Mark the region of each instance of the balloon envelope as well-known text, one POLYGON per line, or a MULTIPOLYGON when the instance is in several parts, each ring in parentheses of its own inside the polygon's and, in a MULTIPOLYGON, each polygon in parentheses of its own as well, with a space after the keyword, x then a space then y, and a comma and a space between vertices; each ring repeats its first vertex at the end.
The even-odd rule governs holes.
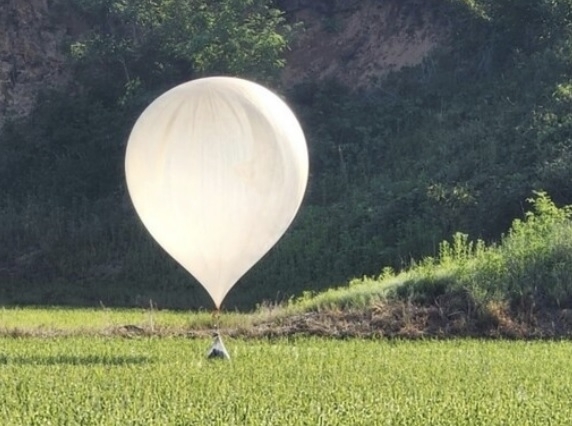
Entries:
POLYGON ((294 114, 278 96, 262 86, 242 79, 226 77, 210 77, 185 83, 166 92, 150 104, 137 120, 128 140, 125 163, 128 190, 138 215, 155 240, 205 287, 218 308, 233 285, 279 240, 294 218, 304 195, 308 174, 308 153, 303 132, 294 114))

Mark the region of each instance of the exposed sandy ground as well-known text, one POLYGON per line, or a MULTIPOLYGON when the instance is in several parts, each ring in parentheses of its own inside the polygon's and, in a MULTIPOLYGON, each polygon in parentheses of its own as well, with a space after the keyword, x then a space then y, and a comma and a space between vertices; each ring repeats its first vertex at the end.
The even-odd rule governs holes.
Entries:
POLYGON ((286 86, 306 80, 317 80, 333 78, 353 87, 362 87, 370 84, 374 80, 400 68, 419 64, 435 48, 445 41, 446 30, 436 23, 430 12, 420 9, 418 13, 404 12, 393 2, 364 1, 359 8, 335 13, 331 17, 319 15, 310 9, 303 9, 295 13, 295 19, 304 22, 306 27, 287 58, 287 66, 283 73, 283 81, 286 86))

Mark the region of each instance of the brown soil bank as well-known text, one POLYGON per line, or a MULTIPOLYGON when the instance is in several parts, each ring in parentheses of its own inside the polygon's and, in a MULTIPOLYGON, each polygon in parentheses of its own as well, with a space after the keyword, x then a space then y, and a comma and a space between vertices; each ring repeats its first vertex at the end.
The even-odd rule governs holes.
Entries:
POLYGON ((274 337, 300 335, 307 336, 322 336, 338 338, 404 338, 408 339, 431 338, 457 338, 461 337, 519 339, 548 339, 572 337, 572 310, 567 309, 524 313, 515 313, 500 305, 491 305, 486 310, 478 311, 448 310, 438 306, 423 307, 405 303, 379 304, 379 305, 364 311, 342 311, 314 312, 297 315, 270 322, 258 324, 247 330, 226 330, 222 332, 232 336, 255 337, 274 337))
MULTIPOLYGON (((492 304, 486 310, 476 311, 450 310, 437 306, 424 307, 406 303, 392 303, 378 305, 366 310, 358 310, 311 312, 266 320, 254 324, 248 327, 222 328, 219 332, 224 336, 239 338, 269 338, 317 336, 331 338, 360 338, 441 339, 464 338, 505 339, 563 339, 572 337, 572 310, 568 309, 522 313, 514 313, 502 305, 492 304)), ((176 335, 194 338, 207 337, 213 333, 211 329, 176 330, 172 329, 150 329, 127 325, 106 331, 110 334, 129 337, 142 336, 171 336, 176 335)))
MULTIPOLYGON (((284 316, 279 315, 272 318, 255 322, 249 326, 229 327, 221 328, 220 333, 224 336, 249 339, 254 338, 307 337, 313 336, 344 339, 349 338, 451 339, 457 338, 510 339, 566 339, 572 337, 572 309, 562 309, 522 312, 513 312, 507 306, 492 304, 483 309, 453 309, 441 306, 422 306, 401 302, 380 303, 366 310, 329 310, 284 316)), ((202 338, 211 336, 214 329, 205 327, 195 328, 154 327, 129 325, 123 325, 100 330, 84 330, 64 331, 40 329, 36 330, 4 330, 0 335, 16 337, 47 337, 71 335, 96 335, 119 336, 130 338, 149 336, 163 337, 174 336, 183 336, 191 338, 202 338)))
POLYGON ((419 65, 434 49, 447 45, 448 26, 439 14, 434 1, 392 0, 382 2, 374 0, 280 0, 280 4, 291 22, 303 22, 303 30, 287 56, 286 67, 283 73, 283 80, 286 86, 291 86, 301 82, 334 79, 350 87, 366 87, 393 71, 397 71, 404 67, 419 65))

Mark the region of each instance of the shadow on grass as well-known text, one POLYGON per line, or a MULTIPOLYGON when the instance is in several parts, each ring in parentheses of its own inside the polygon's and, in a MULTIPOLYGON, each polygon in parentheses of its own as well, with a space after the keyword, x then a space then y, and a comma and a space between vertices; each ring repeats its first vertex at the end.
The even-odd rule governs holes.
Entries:
POLYGON ((109 356, 111 357, 90 355, 84 356, 71 356, 67 355, 47 356, 36 355, 30 356, 20 356, 12 357, 0 354, 0 365, 12 364, 19 365, 36 365, 40 366, 59 365, 71 365, 84 366, 97 365, 112 366, 139 365, 155 362, 152 358, 141 356, 109 356))

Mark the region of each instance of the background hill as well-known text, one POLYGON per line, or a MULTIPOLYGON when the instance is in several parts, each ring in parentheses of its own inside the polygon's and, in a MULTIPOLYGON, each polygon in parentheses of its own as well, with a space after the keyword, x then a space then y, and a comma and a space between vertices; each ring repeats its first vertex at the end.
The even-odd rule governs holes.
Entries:
POLYGON ((150 298, 162 307, 211 307, 204 291, 153 242, 137 220, 125 192, 122 166, 126 138, 136 117, 155 96, 174 84, 204 75, 231 74, 255 79, 282 93, 297 112, 306 131, 311 155, 311 180, 302 210, 286 237, 230 292, 225 307, 249 308, 264 300, 275 301, 345 283, 353 277, 379 274, 384 266, 407 267, 413 258, 436 254, 440 242, 458 231, 489 242, 499 240, 514 219, 523 215, 524 203, 534 190, 545 190, 558 204, 571 202, 572 89, 571 44, 572 3, 566 0, 296 1, 250 1, 248 6, 229 0, 214 6, 207 1, 139 3, 137 7, 117 0, 10 1, 1 11, 0 110, 4 124, 0 136, 0 303, 148 305, 150 298))

